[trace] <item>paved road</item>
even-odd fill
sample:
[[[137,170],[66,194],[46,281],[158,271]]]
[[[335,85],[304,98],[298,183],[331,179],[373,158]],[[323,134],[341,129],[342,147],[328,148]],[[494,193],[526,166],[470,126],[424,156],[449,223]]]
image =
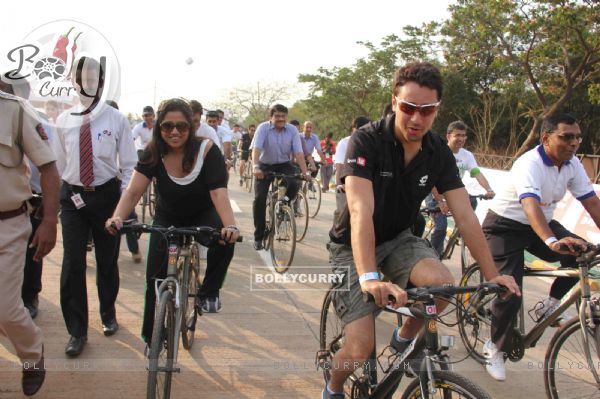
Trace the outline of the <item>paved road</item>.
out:
[[[323,385],[322,374],[315,369],[314,358],[318,345],[317,337],[320,309],[326,284],[295,284],[286,289],[263,291],[251,289],[251,268],[265,265],[263,258],[252,247],[252,196],[237,186],[237,178],[233,176],[230,182],[230,197],[239,208],[236,218],[246,240],[238,245],[222,291],[223,311],[219,314],[204,315],[199,319],[196,343],[190,352],[180,349],[181,374],[174,377],[173,398],[318,398]],[[45,261],[39,317],[35,320],[44,332],[48,372],[46,382],[37,398],[145,398],[146,375],[142,341],[139,336],[143,303],[144,279],[144,266],[133,263],[123,240],[120,262],[121,286],[117,304],[117,316],[121,327],[117,334],[109,338],[102,336],[95,282],[95,261],[88,255],[88,285],[90,314],[89,342],[83,354],[77,359],[65,359],[64,348],[68,338],[59,305],[59,281],[63,242],[59,239],[56,248]],[[479,383],[495,398],[545,398],[541,370],[536,366],[542,359],[552,331],[548,331],[536,348],[529,350],[521,363],[508,363],[508,382],[498,383],[490,379],[480,366],[468,358],[454,368]],[[308,236],[297,248],[294,266],[320,266],[327,271],[327,254],[325,247],[335,202],[334,193],[323,194],[323,206],[317,218],[310,221]],[[0,348],[0,398],[23,398],[20,389],[20,369],[10,345],[4,339]],[[527,282],[526,302],[530,308],[548,290],[549,282],[534,279]],[[377,320],[378,342],[387,344],[393,327],[394,317],[383,315]],[[457,332],[451,331],[456,337],[456,346],[450,351],[453,359],[463,358],[465,353]],[[454,259],[448,265],[458,279],[460,267]],[[142,248],[146,247],[146,239],[142,238]]]

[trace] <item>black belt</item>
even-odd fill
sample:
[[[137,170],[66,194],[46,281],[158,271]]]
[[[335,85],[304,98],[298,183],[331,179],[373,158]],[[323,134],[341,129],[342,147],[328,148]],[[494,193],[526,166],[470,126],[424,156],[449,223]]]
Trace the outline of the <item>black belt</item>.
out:
[[[20,215],[26,212],[27,211],[27,207],[24,201],[23,204],[18,208],[13,210],[7,211],[0,211],[0,220],[4,220],[12,218]]]
[[[76,193],[81,193],[85,192],[87,193],[92,192],[96,192],[104,190],[116,184],[120,183],[120,180],[118,178],[114,178],[101,185],[95,186],[90,186],[88,187],[84,186],[72,185],[65,182],[71,190]]]

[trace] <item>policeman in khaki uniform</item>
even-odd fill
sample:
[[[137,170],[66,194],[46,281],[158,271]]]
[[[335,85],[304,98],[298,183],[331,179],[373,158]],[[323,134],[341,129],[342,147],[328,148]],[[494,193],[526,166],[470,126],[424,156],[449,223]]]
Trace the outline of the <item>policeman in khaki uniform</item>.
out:
[[[27,200],[32,196],[29,183],[30,173],[25,155],[39,168],[44,196],[43,200],[44,214],[41,224],[34,237],[31,245],[37,249],[33,259],[40,260],[51,251],[56,243],[59,177],[55,164],[55,156],[48,143],[47,137],[40,122],[34,118],[35,111],[28,109],[26,103],[16,97],[0,91],[0,180],[7,189],[0,191],[0,289],[4,300],[0,308],[0,333],[8,338],[23,364],[22,388],[25,395],[30,396],[36,393],[43,383],[45,375],[43,352],[42,332],[33,322],[21,298],[21,288],[23,281],[23,271],[28,239],[31,232]]]

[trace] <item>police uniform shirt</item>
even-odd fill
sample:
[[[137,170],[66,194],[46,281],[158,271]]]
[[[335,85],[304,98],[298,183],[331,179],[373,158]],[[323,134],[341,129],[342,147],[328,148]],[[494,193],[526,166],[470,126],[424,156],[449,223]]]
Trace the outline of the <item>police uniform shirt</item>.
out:
[[[120,175],[122,191],[126,188],[138,159],[128,121],[126,117],[117,110],[102,103],[98,105],[90,115],[92,142],[94,180],[92,186],[99,186]],[[56,146],[61,153],[57,153],[58,157],[64,157],[65,161],[64,170],[60,171],[62,179],[72,185],[83,186],[80,177],[80,148],[79,139],[81,126],[84,122],[84,116],[71,114],[83,111],[83,106],[77,106],[62,113],[57,120],[57,141],[60,145]]]
[[[395,113],[385,119],[365,125],[351,136],[347,150],[346,160],[342,167],[341,176],[342,181],[348,176],[356,176],[370,180],[373,184],[374,206],[373,220],[375,233],[376,246],[394,238],[400,233],[413,225],[423,200],[435,186],[440,193],[459,188],[464,187],[459,175],[455,159],[450,149],[440,136],[431,132],[426,133],[422,140],[422,149],[408,165],[404,166],[404,148],[396,139],[394,133]],[[339,214],[330,233],[330,237],[333,242],[341,244],[350,244],[350,216],[347,203],[345,207]]]
[[[57,160],[48,142],[48,138],[39,120],[34,117],[35,111],[22,100],[14,96],[0,92],[0,179],[4,188],[0,196],[0,211],[4,212],[17,209],[32,195],[29,183],[30,174],[27,164],[24,160],[24,154],[38,167]],[[22,111],[22,128],[19,132],[19,115]]]

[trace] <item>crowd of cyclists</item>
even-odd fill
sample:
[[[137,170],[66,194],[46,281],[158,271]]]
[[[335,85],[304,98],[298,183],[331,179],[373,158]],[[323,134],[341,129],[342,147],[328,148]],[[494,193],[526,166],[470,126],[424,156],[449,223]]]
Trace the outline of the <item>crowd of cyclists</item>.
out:
[[[81,354],[87,342],[88,314],[85,285],[86,239],[92,233],[96,248],[100,310],[104,335],[111,336],[119,329],[115,307],[119,284],[117,259],[119,250],[118,230],[125,220],[136,216],[134,211],[148,185],[154,182],[157,196],[153,224],[179,227],[199,225],[221,229],[222,245],[208,249],[206,273],[197,293],[197,306],[205,313],[218,313],[224,308],[219,295],[240,234],[227,192],[231,171],[239,157],[240,186],[247,163],[251,163],[255,180],[253,207],[253,249],[262,251],[267,193],[272,180],[269,171],[299,176],[311,182],[321,170],[321,191],[327,192],[335,172],[336,209],[323,259],[329,258],[333,272],[343,275],[340,285],[351,288],[334,292],[335,309],[344,326],[345,343],[332,360],[334,366],[321,397],[342,399],[344,382],[353,371],[335,364],[364,364],[374,349],[374,318],[379,308],[403,306],[407,301],[406,287],[441,286],[456,283],[449,270],[439,259],[449,212],[486,280],[506,287],[507,292],[492,303],[492,333],[485,345],[486,370],[496,381],[506,380],[504,361],[512,343],[508,337],[520,304],[525,251],[565,267],[574,267],[575,257],[589,244],[553,219],[553,212],[567,190],[582,204],[596,226],[600,227],[600,199],[575,153],[584,137],[575,118],[560,112],[543,120],[540,144],[515,160],[506,185],[496,193],[465,146],[468,128],[461,120],[449,124],[445,138],[430,131],[444,96],[440,70],[426,62],[412,62],[395,71],[391,92],[391,111],[375,122],[361,116],[352,120],[352,132],[337,145],[330,132],[320,140],[311,121],[288,121],[288,109],[279,103],[270,107],[268,120],[244,129],[237,124],[230,128],[221,110],[205,112],[198,100],[169,99],[162,102],[155,113],[150,105],[143,109],[143,121],[130,130],[126,118],[115,109],[100,102],[88,116],[73,116],[67,109],[51,124],[45,115],[38,116],[52,136],[50,143],[62,183],[60,198],[64,255],[61,279],[61,305],[69,336],[65,352],[70,358]],[[147,343],[151,341],[155,304],[155,281],[165,277],[167,250],[159,235],[151,234],[146,262],[146,289],[141,338]],[[461,181],[466,172],[478,181],[492,202],[482,225],[475,216],[473,202]],[[557,277],[546,298],[535,307],[539,320],[552,311],[577,280]],[[406,351],[423,325],[421,320],[409,319],[394,332],[390,345],[398,354]],[[413,233],[423,202],[440,210],[435,217],[435,231],[430,242]],[[102,67],[91,58],[78,76],[78,90],[98,89]],[[37,316],[39,290],[23,300],[31,318]],[[292,202],[300,187],[300,179],[286,178],[287,196]],[[419,374],[420,358],[411,359],[410,374]],[[130,252],[136,262],[142,261],[138,246]],[[437,309],[440,314],[448,303],[438,300]],[[374,297],[374,302],[363,301],[364,292]],[[16,94],[12,87],[2,87],[2,91]],[[32,191],[45,195],[31,182]]]

